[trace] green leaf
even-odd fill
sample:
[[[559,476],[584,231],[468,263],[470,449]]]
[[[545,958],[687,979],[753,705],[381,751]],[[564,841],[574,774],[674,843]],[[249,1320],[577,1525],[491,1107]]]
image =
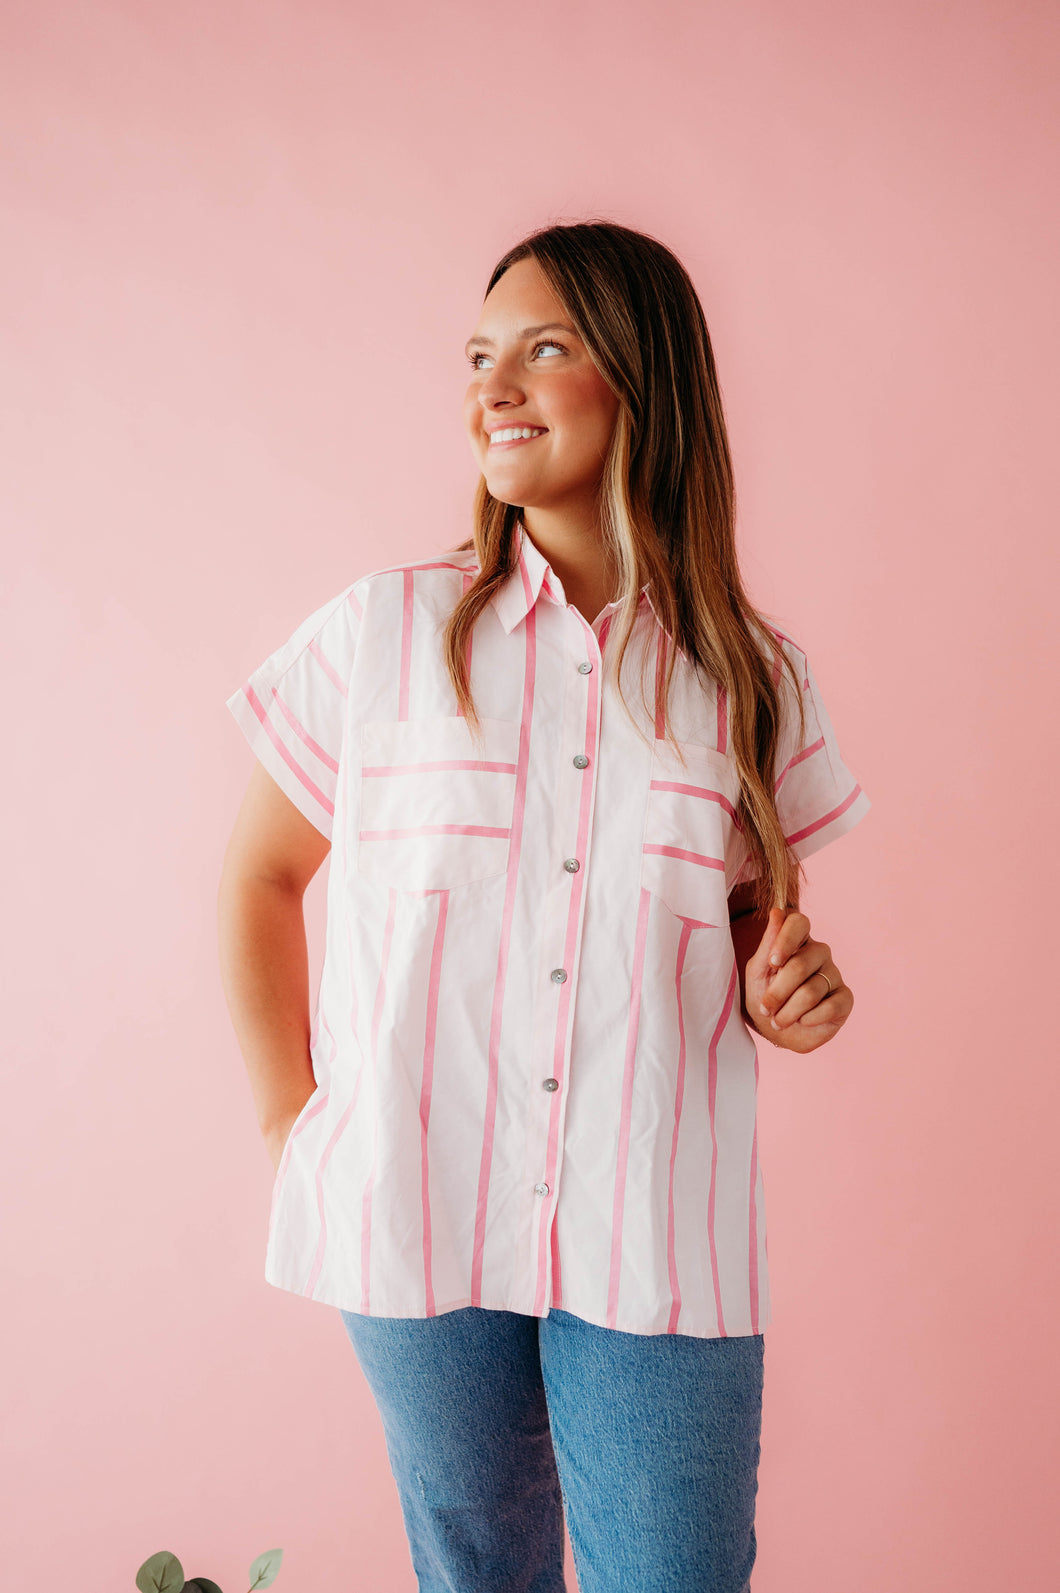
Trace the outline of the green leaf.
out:
[[[274,1581],[282,1561],[283,1550],[278,1548],[263,1552],[253,1561],[249,1573],[251,1581],[249,1593],[253,1593],[257,1589],[267,1587]]]
[[[178,1558],[168,1551],[161,1551],[153,1555],[142,1564],[136,1574],[135,1583],[141,1593],[181,1593],[185,1585],[183,1569]]]
[[[223,1593],[215,1582],[205,1577],[196,1577],[188,1580],[184,1586],[184,1593]]]

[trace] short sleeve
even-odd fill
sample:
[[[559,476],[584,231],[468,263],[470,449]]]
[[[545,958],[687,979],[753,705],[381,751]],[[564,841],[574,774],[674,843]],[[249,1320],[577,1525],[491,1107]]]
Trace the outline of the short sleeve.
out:
[[[355,661],[360,613],[354,583],[308,617],[281,647],[256,668],[226,704],[260,762],[298,809],[330,840],[331,836],[337,776],[342,746],[349,686]]]
[[[815,676],[804,652],[788,637],[781,641],[800,681],[805,723],[804,734],[800,742],[798,713],[793,699],[791,679],[785,668],[778,679],[783,712],[775,766],[775,803],[784,835],[800,862],[856,826],[871,809],[871,801],[842,757],[831,720]],[[747,854],[733,885],[746,883],[758,873]]]
[[[787,841],[801,861],[855,827],[868,813],[872,804],[858,780],[844,762],[828,711],[812,668],[803,651],[789,643],[789,654],[801,674],[805,732],[800,745],[798,716],[792,704],[790,678],[784,698],[789,711],[784,721],[778,751],[775,796],[778,815]]]

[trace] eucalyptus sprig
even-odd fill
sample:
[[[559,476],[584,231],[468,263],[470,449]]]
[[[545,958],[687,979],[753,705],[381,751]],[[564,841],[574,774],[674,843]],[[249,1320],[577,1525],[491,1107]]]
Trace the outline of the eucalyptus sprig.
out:
[[[183,1568],[178,1558],[168,1551],[160,1551],[142,1563],[136,1574],[135,1583],[141,1593],[222,1593],[217,1584],[204,1576],[185,1580]],[[279,1548],[263,1552],[250,1564],[250,1593],[254,1593],[271,1585],[281,1566],[283,1551]]]

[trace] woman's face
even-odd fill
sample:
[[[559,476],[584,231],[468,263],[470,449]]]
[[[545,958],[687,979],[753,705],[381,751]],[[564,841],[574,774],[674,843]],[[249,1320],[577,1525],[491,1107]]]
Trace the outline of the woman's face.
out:
[[[503,503],[582,515],[596,503],[603,464],[620,404],[598,371],[534,260],[527,258],[510,267],[487,296],[466,353],[473,367],[462,410],[473,453],[492,495]],[[492,440],[514,427],[535,429],[531,438],[513,441]]]

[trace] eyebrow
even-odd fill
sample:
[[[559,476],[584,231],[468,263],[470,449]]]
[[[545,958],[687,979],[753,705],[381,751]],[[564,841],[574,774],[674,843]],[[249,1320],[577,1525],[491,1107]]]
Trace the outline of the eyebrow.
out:
[[[549,330],[561,330],[574,336],[578,335],[573,327],[566,324],[553,322],[523,328],[515,337],[525,340]],[[465,346],[465,355],[474,347],[491,348],[495,346],[493,340],[487,337],[475,335],[471,338]]]

